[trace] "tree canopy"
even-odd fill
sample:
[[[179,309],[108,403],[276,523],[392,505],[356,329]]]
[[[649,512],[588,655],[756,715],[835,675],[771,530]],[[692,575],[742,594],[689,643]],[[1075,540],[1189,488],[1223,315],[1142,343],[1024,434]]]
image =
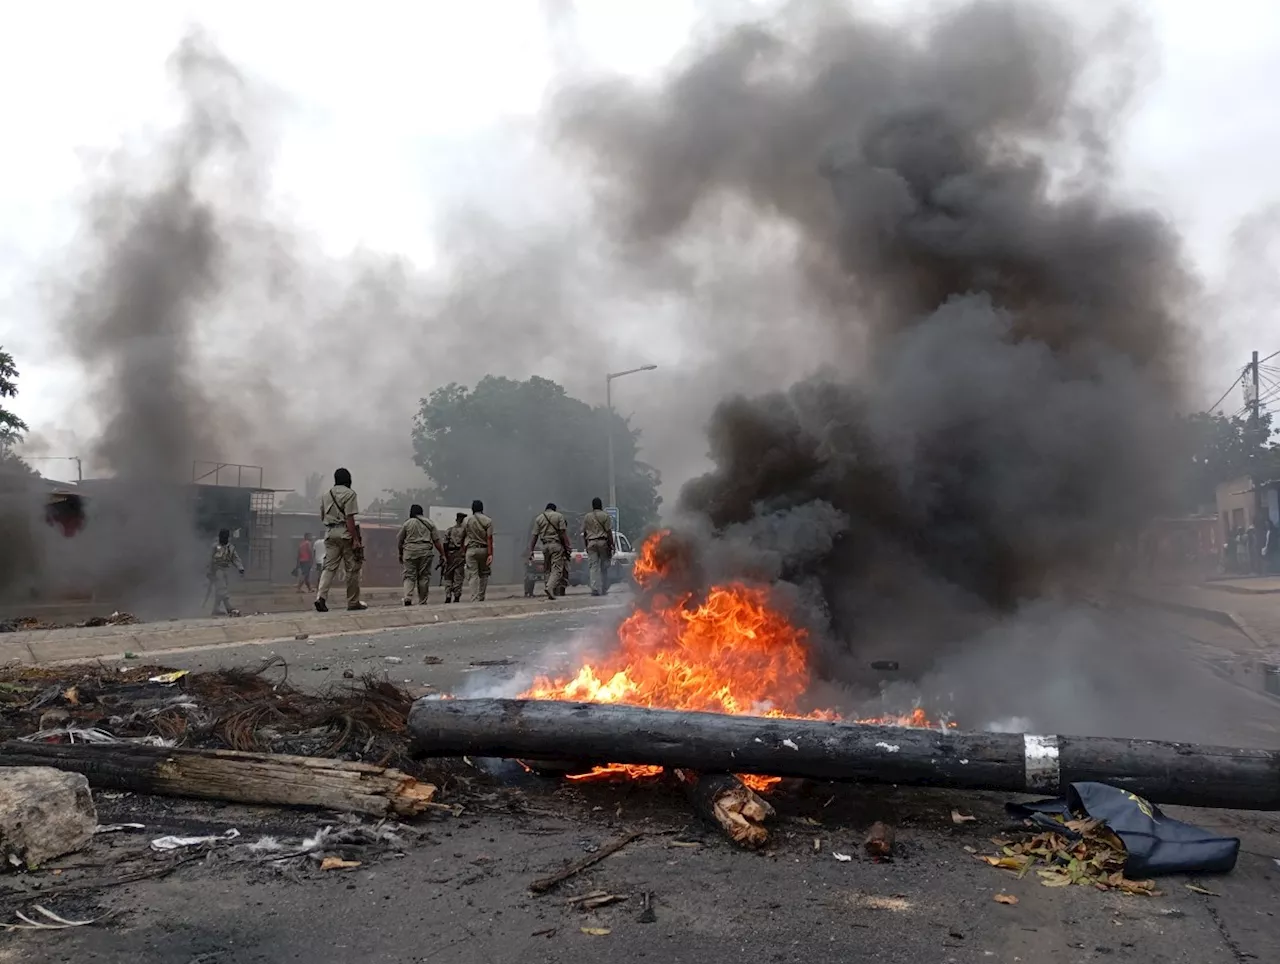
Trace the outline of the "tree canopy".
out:
[[[455,382],[437,389],[423,401],[412,431],[416,462],[427,473],[446,503],[467,507],[473,499],[481,499],[501,531],[523,530],[547,502],[554,502],[571,518],[588,510],[593,496],[608,502],[607,444],[610,425],[613,432],[620,529],[633,538],[657,522],[659,472],[637,458],[640,434],[623,417],[569,396],[560,384],[536,376],[524,382],[486,375],[472,390]]]
[[[1188,454],[1188,467],[1184,487],[1187,509],[1214,503],[1216,485],[1247,475],[1262,480],[1280,477],[1280,448],[1273,440],[1272,415],[1263,412],[1255,425],[1247,418],[1206,413],[1195,413],[1182,418],[1183,448]]]
[[[0,443],[6,448],[10,445],[21,440],[28,427],[25,422],[5,407],[0,404]],[[8,352],[0,349],[0,399],[16,397],[18,371],[12,355]]]
[[[0,471],[7,476],[35,476],[33,470],[17,456],[12,453],[11,446],[21,441],[28,428],[25,422],[0,403]],[[18,371],[14,359],[10,353],[0,348],[0,399],[16,398]]]

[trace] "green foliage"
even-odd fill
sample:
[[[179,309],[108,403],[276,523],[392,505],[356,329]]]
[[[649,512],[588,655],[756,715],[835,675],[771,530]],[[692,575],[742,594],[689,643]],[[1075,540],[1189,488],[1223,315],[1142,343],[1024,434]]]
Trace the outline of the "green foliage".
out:
[[[439,491],[433,487],[402,490],[384,490],[384,496],[374,500],[365,508],[361,515],[366,519],[381,517],[390,517],[400,520],[407,518],[410,506],[414,504],[421,505],[425,512],[432,504],[441,504],[442,500]]]
[[[303,493],[293,492],[288,493],[282,500],[280,504],[280,510],[293,512],[312,511],[318,512],[318,508],[321,496],[321,487],[324,480],[323,474],[319,472],[312,472],[307,475]]]
[[[1219,484],[1247,475],[1260,481],[1280,477],[1280,449],[1273,440],[1272,415],[1263,413],[1255,426],[1246,418],[1196,412],[1182,419],[1183,447],[1188,454],[1189,464],[1185,485],[1187,508],[1215,502],[1215,490]]]
[[[25,422],[7,409],[0,405],[0,445],[7,446],[21,440],[28,427]],[[16,398],[18,370],[11,354],[0,349],[0,398]]]
[[[473,389],[453,383],[433,391],[423,402],[412,432],[416,462],[436,484],[445,503],[465,506],[478,497],[503,531],[523,531],[547,502],[555,502],[571,519],[589,509],[593,496],[608,502],[607,437],[612,424],[621,530],[634,537],[657,522],[659,472],[637,459],[639,435],[622,417],[602,406],[592,407],[568,395],[558,383],[535,376],[524,382],[486,375]]]

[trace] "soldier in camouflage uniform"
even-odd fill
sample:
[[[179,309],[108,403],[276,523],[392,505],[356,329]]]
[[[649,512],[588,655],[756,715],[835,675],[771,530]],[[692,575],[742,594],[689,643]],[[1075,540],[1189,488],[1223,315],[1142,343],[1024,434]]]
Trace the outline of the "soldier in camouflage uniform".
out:
[[[456,514],[455,525],[446,530],[443,541],[442,567],[443,571],[442,580],[446,590],[445,603],[460,602],[465,573],[465,529],[463,524],[467,516],[461,512]]]
[[[547,598],[552,599],[561,594],[561,588],[567,580],[567,561],[571,551],[567,529],[567,522],[554,503],[548,503],[545,510],[533,520],[533,534],[530,545],[530,556],[534,553],[537,542],[541,541],[544,564],[544,588]]]
[[[582,535],[588,559],[591,596],[605,596],[608,592],[611,560],[615,548],[612,517],[604,511],[601,498],[593,498],[592,503],[592,510],[584,516]]]
[[[466,573],[466,578],[470,585],[470,601],[484,601],[493,559],[493,522],[483,511],[484,506],[482,500],[472,500],[472,513],[464,522]]]
[[[233,611],[229,597],[229,572],[234,567],[243,576],[246,570],[235,547],[230,544],[230,531],[224,528],[219,531],[218,539],[213,548],[208,568],[208,577],[214,596],[212,615],[219,616],[219,607],[223,606],[226,614],[230,615]]]
[[[422,505],[414,504],[410,507],[409,518],[402,526],[397,537],[398,558],[402,566],[403,588],[403,602],[405,606],[411,606],[413,593],[416,587],[419,605],[425,605],[428,599],[433,557],[433,548],[443,554],[439,533],[434,524],[424,516]]]

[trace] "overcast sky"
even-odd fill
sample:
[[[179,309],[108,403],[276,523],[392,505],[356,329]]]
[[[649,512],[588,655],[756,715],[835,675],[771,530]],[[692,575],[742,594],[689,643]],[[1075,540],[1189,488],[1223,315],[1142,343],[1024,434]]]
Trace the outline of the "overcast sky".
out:
[[[436,219],[461,199],[507,193],[515,204],[547,178],[547,158],[534,147],[533,123],[560,58],[581,58],[613,70],[640,75],[660,72],[703,19],[741,8],[743,4],[661,0],[578,0],[573,32],[547,34],[547,13],[569,8],[569,2],[525,0],[317,5],[283,0],[251,4],[242,0],[120,0],[112,4],[64,0],[53,4],[10,5],[0,37],[0,106],[9,128],[0,160],[0,343],[15,353],[22,372],[16,410],[39,432],[63,423],[76,386],[76,366],[60,358],[39,298],[41,278],[75,231],[74,207],[88,167],[123,140],[171,122],[175,108],[163,66],[179,38],[192,22],[205,27],[233,61],[277,89],[285,117],[275,179],[280,204],[336,258],[359,248],[400,254],[423,267],[434,261]],[[1272,0],[1158,0],[1141,6],[1154,24],[1159,53],[1122,140],[1122,190],[1163,210],[1179,226],[1210,289],[1229,276],[1241,288],[1206,321],[1202,364],[1208,404],[1253,349],[1280,350],[1280,330],[1270,319],[1272,261],[1233,262],[1230,242],[1237,225],[1280,201],[1275,165],[1280,149],[1280,112],[1273,104],[1280,73],[1280,5]],[[903,0],[875,5],[896,16],[909,15],[924,4]],[[633,344],[607,363],[627,366],[641,361]]]

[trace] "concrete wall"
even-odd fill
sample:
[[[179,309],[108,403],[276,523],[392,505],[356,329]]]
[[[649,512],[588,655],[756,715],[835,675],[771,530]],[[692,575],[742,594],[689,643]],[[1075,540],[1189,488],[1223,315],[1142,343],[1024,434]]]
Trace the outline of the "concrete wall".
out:
[[[1216,489],[1216,500],[1220,541],[1225,542],[1227,531],[1238,526],[1247,527],[1253,523],[1258,515],[1259,502],[1251,478],[1246,475],[1218,485]]]

